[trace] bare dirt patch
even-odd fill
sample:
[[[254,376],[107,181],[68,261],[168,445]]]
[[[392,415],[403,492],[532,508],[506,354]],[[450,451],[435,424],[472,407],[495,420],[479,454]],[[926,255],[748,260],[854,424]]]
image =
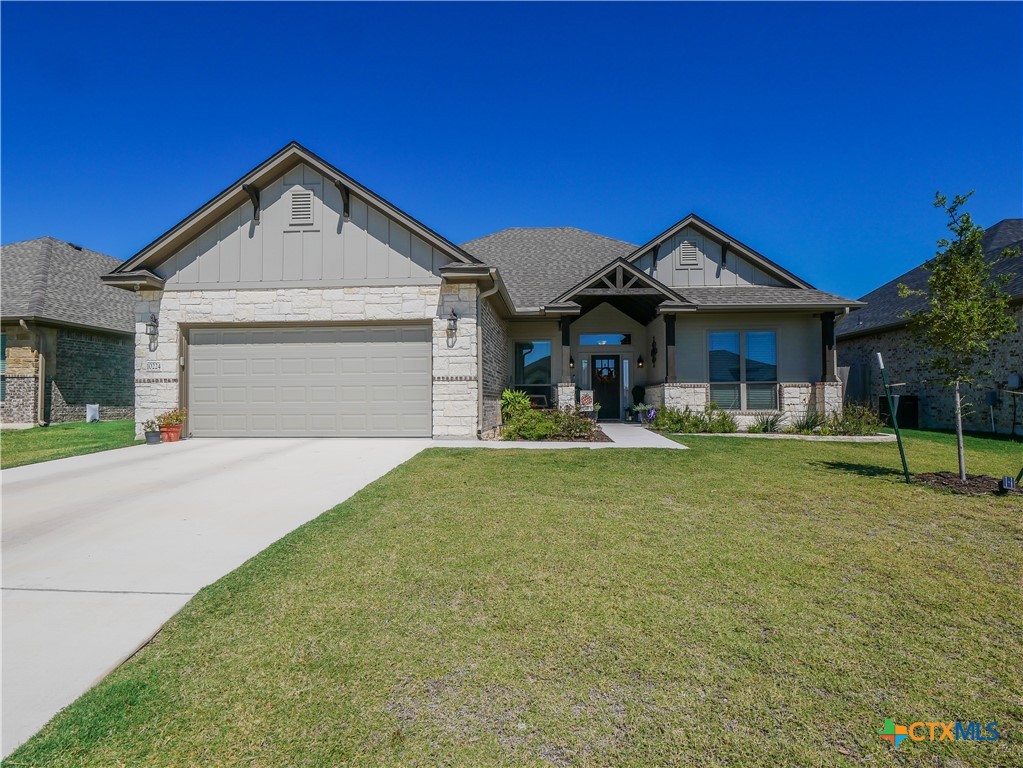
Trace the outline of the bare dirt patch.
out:
[[[958,474],[953,472],[920,473],[914,476],[916,480],[936,488],[971,496],[981,496],[999,493],[999,479],[985,475],[968,475],[965,481],[961,480]],[[1009,493],[1021,494],[1020,488],[1016,488]]]

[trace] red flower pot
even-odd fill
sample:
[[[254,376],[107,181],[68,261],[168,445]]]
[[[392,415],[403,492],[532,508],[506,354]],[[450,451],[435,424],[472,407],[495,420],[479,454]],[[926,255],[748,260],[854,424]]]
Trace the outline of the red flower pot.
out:
[[[161,438],[162,442],[175,442],[180,440],[181,436],[182,425],[177,425],[160,426]]]

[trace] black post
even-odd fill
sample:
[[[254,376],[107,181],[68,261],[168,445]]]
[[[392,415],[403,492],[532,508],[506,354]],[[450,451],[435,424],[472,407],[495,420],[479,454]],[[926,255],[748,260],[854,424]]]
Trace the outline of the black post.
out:
[[[893,425],[896,435],[904,472],[905,480],[907,484],[911,482],[910,474],[908,468],[905,452],[897,419],[896,408],[892,397],[891,390],[881,354],[879,351],[877,357],[889,407]]]
[[[667,313],[664,317],[665,322],[666,364],[666,372],[665,381],[671,383],[675,382],[677,378],[675,346],[676,346],[676,315]]]

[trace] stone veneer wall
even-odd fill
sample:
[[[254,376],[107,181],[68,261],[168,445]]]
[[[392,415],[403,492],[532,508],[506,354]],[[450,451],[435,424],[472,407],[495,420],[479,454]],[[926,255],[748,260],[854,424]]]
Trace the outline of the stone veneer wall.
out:
[[[229,323],[347,322],[431,321],[433,330],[433,437],[475,438],[478,427],[476,285],[444,284],[437,286],[411,286],[178,291],[139,291],[136,307],[135,370],[136,433],[141,436],[141,423],[161,412],[179,406],[179,358],[182,353],[178,324]],[[144,328],[152,313],[159,318],[158,344],[152,351]],[[449,337],[446,320],[453,309],[459,318],[455,334]]]
[[[482,429],[484,436],[496,429],[501,422],[500,395],[511,380],[508,363],[508,341],[506,324],[498,315],[489,301],[484,299],[480,305],[481,327],[483,343],[482,354],[483,358],[482,381],[484,405]]]
[[[38,366],[38,353],[35,347],[37,342],[35,334],[17,325],[3,327],[3,331],[7,338],[5,383],[6,381],[6,396],[0,404],[0,423],[15,424],[26,424],[35,423],[37,418]]]
[[[952,389],[941,384],[940,377],[923,363],[925,351],[906,328],[887,332],[838,341],[839,365],[851,367],[850,377],[866,383],[867,401],[875,409],[884,392],[876,361],[876,353],[881,351],[891,382],[905,382],[907,386],[898,388],[898,394],[918,396],[920,401],[920,427],[934,429],[954,429],[954,397]],[[1023,374],[1023,304],[1012,308],[1018,329],[995,344],[991,355],[978,368],[991,370],[991,374],[977,379],[976,385],[963,387],[963,399],[968,405],[964,413],[964,428],[973,431],[991,432],[991,418],[986,396],[988,392],[1005,387],[1010,374]],[[1014,398],[1016,410],[1016,434],[1023,434],[1023,397],[1000,392],[998,405],[994,408],[996,433],[1009,434],[1012,426]]]
[[[134,413],[134,340],[127,336],[61,328],[57,331],[56,342],[55,369],[52,377],[48,377],[49,422],[54,423],[84,421],[86,416],[86,404],[95,403],[100,405],[101,420],[130,419]]]
[[[786,418],[786,422],[790,422],[802,416],[811,408],[827,414],[840,413],[842,408],[842,386],[840,382],[830,383],[779,383],[779,410]],[[703,411],[710,403],[710,385],[703,383],[665,383],[646,386],[646,402],[656,408],[665,407]],[[741,431],[747,429],[761,411],[731,411]]]

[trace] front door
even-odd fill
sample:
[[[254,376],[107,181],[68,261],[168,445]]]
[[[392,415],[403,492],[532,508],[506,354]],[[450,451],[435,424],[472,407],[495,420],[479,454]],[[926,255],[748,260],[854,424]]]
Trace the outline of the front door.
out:
[[[619,355],[594,354],[591,358],[592,386],[595,402],[600,405],[598,420],[617,420],[621,418],[621,359]]]

